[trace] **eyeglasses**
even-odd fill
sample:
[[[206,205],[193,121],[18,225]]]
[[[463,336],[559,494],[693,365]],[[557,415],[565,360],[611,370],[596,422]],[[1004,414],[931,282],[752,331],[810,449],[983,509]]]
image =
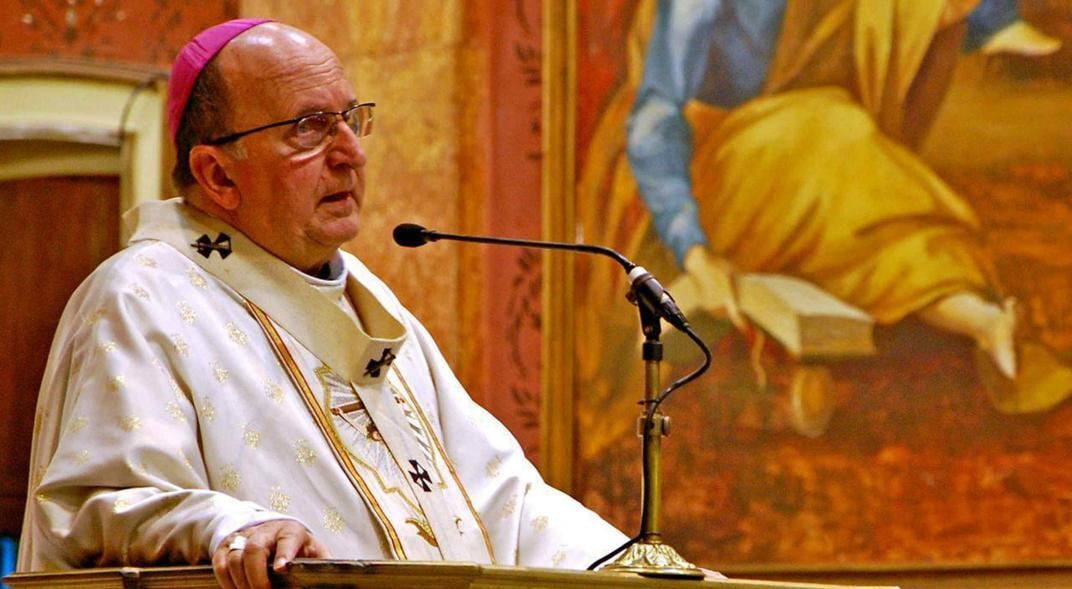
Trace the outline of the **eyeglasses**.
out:
[[[375,103],[367,102],[355,105],[343,111],[323,111],[273,123],[230,134],[203,142],[208,145],[221,145],[232,142],[247,135],[275,127],[293,125],[287,139],[303,150],[311,150],[321,146],[328,137],[334,137],[338,130],[338,118],[339,116],[358,137],[368,136],[373,130],[373,111]]]

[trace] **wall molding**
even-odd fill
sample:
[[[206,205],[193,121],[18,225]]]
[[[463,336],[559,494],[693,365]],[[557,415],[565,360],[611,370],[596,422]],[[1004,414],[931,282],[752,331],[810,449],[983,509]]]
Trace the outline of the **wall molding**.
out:
[[[124,211],[143,201],[160,199],[171,194],[169,170],[174,158],[165,128],[165,114],[167,69],[126,64],[115,64],[57,58],[17,58],[0,60],[0,104],[6,105],[0,112],[0,181],[38,177],[76,175],[115,175],[120,180],[120,210]]]

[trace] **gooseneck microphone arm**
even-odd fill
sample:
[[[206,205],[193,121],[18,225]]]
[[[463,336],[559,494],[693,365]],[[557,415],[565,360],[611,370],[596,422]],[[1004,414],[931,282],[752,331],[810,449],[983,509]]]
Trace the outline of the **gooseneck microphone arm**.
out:
[[[484,236],[475,236],[447,233],[430,230],[416,224],[406,223],[396,226],[393,232],[393,236],[396,243],[405,247],[419,247],[427,243],[441,240],[459,241],[473,243],[507,245],[536,249],[550,249],[590,253],[607,256],[618,262],[627,274],[638,266],[613,249],[601,246],[585,244],[579,244]]]
[[[677,306],[669,292],[660,284],[650,272],[634,263],[620,253],[608,247],[594,245],[485,236],[477,236],[446,233],[430,230],[420,225],[409,223],[397,225],[393,232],[394,241],[399,245],[413,248],[422,246],[430,242],[445,240],[484,244],[507,245],[527,248],[560,250],[595,254],[610,257],[619,263],[628,275],[631,287],[629,300],[639,305],[648,307],[658,317],[663,319],[681,331],[689,330],[687,318]],[[645,333],[649,329],[645,325]]]

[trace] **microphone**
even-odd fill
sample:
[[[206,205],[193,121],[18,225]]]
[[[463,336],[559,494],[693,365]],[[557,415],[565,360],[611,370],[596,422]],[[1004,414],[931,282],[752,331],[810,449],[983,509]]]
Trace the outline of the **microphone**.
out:
[[[396,226],[393,231],[393,238],[396,244],[404,247],[415,248],[424,245],[430,241],[434,241],[437,237],[430,237],[429,234],[434,234],[418,224],[404,223]]]
[[[657,316],[662,318],[679,330],[688,331],[690,327],[685,316],[675,303],[671,295],[655,278],[652,274],[642,267],[637,265],[618,252],[610,248],[595,245],[484,236],[474,236],[437,232],[413,223],[404,223],[397,225],[393,231],[394,241],[400,246],[413,248],[422,246],[430,242],[444,240],[499,245],[508,245],[528,248],[562,250],[603,255],[611,258],[618,262],[628,274],[631,290],[635,295],[637,304],[643,304]]]

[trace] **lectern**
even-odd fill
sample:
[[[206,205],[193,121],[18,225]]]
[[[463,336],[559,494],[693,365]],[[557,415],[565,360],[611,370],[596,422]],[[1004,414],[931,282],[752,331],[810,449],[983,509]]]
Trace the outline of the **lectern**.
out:
[[[554,588],[635,589],[683,589],[707,587],[714,589],[847,589],[842,585],[832,585],[752,580],[720,580],[716,581],[651,579],[632,575],[617,575],[597,572],[482,565],[471,563],[441,562],[323,560],[299,559],[293,562],[285,574],[273,575],[273,586],[282,588],[365,589],[441,588],[448,589],[550,589]],[[210,566],[181,566],[183,567],[106,568],[44,573],[17,573],[4,579],[13,589],[46,588],[113,589],[218,589]],[[854,589],[897,589],[893,587],[858,587]]]

